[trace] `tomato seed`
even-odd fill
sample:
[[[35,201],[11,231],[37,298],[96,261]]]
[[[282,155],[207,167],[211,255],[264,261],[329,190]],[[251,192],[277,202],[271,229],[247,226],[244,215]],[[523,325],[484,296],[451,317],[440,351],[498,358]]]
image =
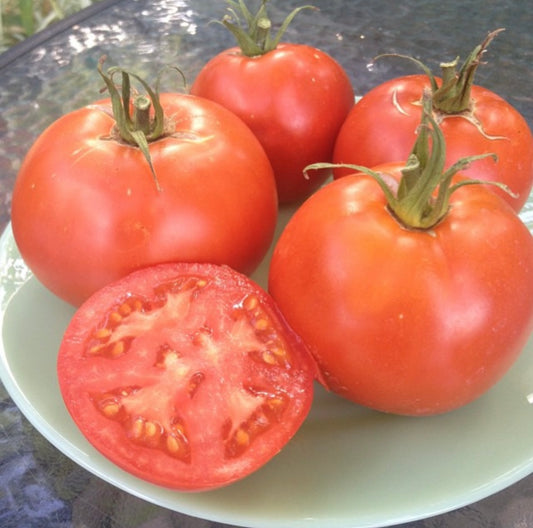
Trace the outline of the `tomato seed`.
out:
[[[132,309],[130,305],[126,302],[125,301],[118,309],[118,311],[121,316],[128,316],[132,313]]]
[[[254,324],[255,328],[259,331],[265,331],[270,325],[269,320],[263,317],[258,319],[257,319]]]
[[[230,438],[225,447],[225,456],[229,458],[236,458],[243,454],[257,435],[261,432],[259,429],[265,430],[262,428],[258,428],[250,427],[250,418],[245,424],[235,431],[232,437]],[[243,429],[247,426],[247,430]]]
[[[263,352],[262,357],[263,361],[268,364],[270,365],[274,365],[278,363],[277,358],[268,350],[267,350]]]
[[[166,433],[165,445],[169,454],[182,460],[183,462],[190,463],[191,457],[189,442],[185,432],[185,430],[181,422],[177,421],[171,426],[171,431]]]
[[[156,435],[159,430],[159,428],[153,422],[149,421],[146,421],[144,425],[144,429],[145,435],[149,437],[152,437],[157,436]]]
[[[121,406],[116,402],[112,402],[105,404],[102,409],[103,414],[107,417],[110,418],[117,416],[120,410]]]
[[[270,349],[273,354],[279,357],[285,358],[287,354],[286,353],[286,349],[281,346],[274,346],[270,348]]]
[[[116,311],[109,313],[108,319],[109,323],[114,326],[118,325],[122,320],[123,318],[121,314],[117,311]]]
[[[167,435],[166,440],[166,447],[169,452],[173,455],[176,455],[180,450],[180,444],[177,439],[173,436],[171,435]]]
[[[263,406],[263,410],[268,417],[271,422],[274,421],[279,422],[286,407],[288,403],[285,398],[275,397],[269,399]]]
[[[137,418],[137,419],[133,421],[130,431],[131,435],[134,439],[140,439],[142,436],[144,428],[144,422],[141,418]]]
[[[253,360],[270,366],[279,364],[274,355],[270,354],[268,350],[264,351],[258,350],[252,350],[248,352],[248,356]]]
[[[111,329],[105,328],[100,328],[95,331],[93,336],[97,339],[102,340],[108,338],[112,333]]]
[[[88,351],[87,351],[89,355],[96,355],[100,354],[102,350],[106,348],[105,345],[99,344],[91,347],[89,347]]]
[[[285,402],[283,399],[279,398],[272,398],[268,400],[267,404],[269,407],[273,409],[281,407]]]
[[[235,435],[235,439],[238,444],[242,446],[247,445],[248,445],[250,441],[250,437],[248,433],[244,430],[241,428],[236,431]]]
[[[243,304],[244,309],[245,309],[249,311],[253,311],[258,306],[259,302],[256,296],[252,295],[249,295],[244,299]]]
[[[125,345],[123,341],[117,341],[112,347],[110,351],[110,355],[113,357],[117,357],[123,354],[125,350]]]

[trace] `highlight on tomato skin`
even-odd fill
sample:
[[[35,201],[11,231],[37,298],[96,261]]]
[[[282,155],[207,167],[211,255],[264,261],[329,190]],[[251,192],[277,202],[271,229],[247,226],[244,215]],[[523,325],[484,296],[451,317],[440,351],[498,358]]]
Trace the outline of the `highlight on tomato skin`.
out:
[[[57,369],[60,388],[66,406],[74,421],[90,443],[112,462],[135,476],[161,486],[184,491],[199,491],[225,486],[252,473],[276,455],[298,430],[310,410],[316,366],[303,342],[289,327],[268,294],[250,279],[226,266],[180,263],[159,265],[135,272],[95,293],[76,312],[65,333],[58,355]]]

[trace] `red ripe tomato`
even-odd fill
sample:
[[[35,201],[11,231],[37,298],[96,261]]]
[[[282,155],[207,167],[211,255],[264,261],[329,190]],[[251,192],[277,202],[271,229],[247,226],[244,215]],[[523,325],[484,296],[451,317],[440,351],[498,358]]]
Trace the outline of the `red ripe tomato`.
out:
[[[67,114],[56,121],[37,139],[24,160],[14,187],[12,206],[12,224],[14,236],[24,260],[40,281],[60,297],[77,306],[98,289],[138,268],[167,261],[205,261],[229,265],[245,273],[251,272],[263,258],[272,241],[277,215],[277,198],[272,168],[259,142],[246,126],[232,113],[213,102],[182,94],[160,94],[169,130],[159,139],[148,144],[157,183],[141,150],[120,140],[113,139],[112,130],[115,124],[108,101],[102,101]]]
[[[474,85],[471,90],[472,110],[470,114],[440,114],[436,116],[446,140],[448,167],[459,158],[491,152],[498,156],[497,164],[488,159],[473,164],[465,173],[469,178],[505,183],[514,194],[508,193],[493,186],[488,187],[510,203],[515,210],[519,211],[527,200],[533,183],[533,137],[527,123],[521,114],[502,98],[485,88]],[[334,162],[372,167],[383,163],[405,160],[410,152],[421,118],[422,108],[421,101],[424,90],[429,88],[428,78],[424,75],[413,75],[390,80],[369,91],[352,109],[340,131],[335,145]],[[347,169],[334,170],[334,176],[338,178],[349,173]]]
[[[466,172],[468,178],[502,183],[510,189],[512,194],[492,185],[488,187],[510,203],[516,212],[520,210],[528,198],[533,182],[533,136],[523,116],[505,100],[489,90],[474,84],[474,75],[489,44],[501,30],[496,30],[488,34],[483,43],[475,48],[465,61],[461,68],[457,71],[457,60],[441,64],[442,78],[433,76],[427,67],[415,59],[410,58],[425,70],[428,75],[414,75],[396,78],[377,86],[365,95],[349,114],[339,133],[334,152],[334,162],[370,167],[389,162],[404,161],[408,156],[421,119],[424,92],[431,92],[434,117],[440,126],[445,137],[447,150],[446,167],[452,165],[456,160],[474,155],[493,153],[499,158],[496,165],[489,159],[475,163]],[[334,175],[336,179],[350,172],[341,168]]]
[[[472,110],[471,114],[439,114],[437,118],[446,139],[448,167],[457,159],[475,154],[494,153],[499,157],[496,164],[490,158],[471,165],[466,174],[469,178],[505,183],[514,195],[493,187],[489,187],[509,202],[516,211],[520,210],[526,201],[533,183],[533,137],[527,123],[521,114],[502,98],[485,88],[474,85],[471,90]],[[413,75],[394,79],[379,85],[366,94],[350,112],[338,135],[333,158],[335,163],[353,164],[371,167],[388,162],[405,160],[409,154],[417,128],[420,124],[422,109],[421,101],[424,90],[430,87],[428,78],[424,75]],[[347,169],[337,169],[333,175],[338,178],[349,173]]]
[[[237,47],[224,51],[209,61],[200,72],[191,88],[191,93],[218,102],[239,116],[253,131],[266,151],[274,170],[280,203],[295,202],[310,194],[322,184],[331,172],[323,170],[310,172],[308,178],[304,178],[303,169],[311,163],[331,161],[337,133],[354,103],[354,94],[349,77],[340,65],[326,53],[309,46],[282,42],[275,49],[256,56],[247,56]]]
[[[502,377],[521,351],[533,327],[533,238],[516,214],[499,196],[480,185],[465,186],[452,193],[447,215],[431,229],[408,229],[390,213],[382,188],[369,176],[352,174],[332,182],[312,195],[292,217],[274,249],[269,276],[269,290],[291,326],[306,342],[320,367],[328,387],[345,398],[380,411],[411,415],[427,415],[445,412],[466,404],[481,395]],[[377,166],[374,171],[398,178],[404,163]]]
[[[75,422],[91,444],[113,462],[134,475],[156,484],[182,490],[206,490],[226,485],[251,473],[277,454],[295,433],[310,409],[316,368],[302,342],[286,324],[268,294],[248,278],[225,266],[180,263],[160,265],[138,271],[100,290],[78,309],[67,329],[58,354],[58,380],[65,403]]]

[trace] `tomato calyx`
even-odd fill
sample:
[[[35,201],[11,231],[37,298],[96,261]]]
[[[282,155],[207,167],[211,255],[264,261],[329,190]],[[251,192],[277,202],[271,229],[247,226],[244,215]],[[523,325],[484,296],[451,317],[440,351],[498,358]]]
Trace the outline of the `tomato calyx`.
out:
[[[433,115],[431,105],[431,95],[428,90],[424,95],[422,119],[414,146],[407,160],[399,182],[391,182],[387,175],[359,165],[318,163],[306,167],[304,171],[322,168],[346,168],[371,176],[380,186],[386,198],[389,210],[405,228],[417,230],[430,230],[443,220],[448,211],[451,195],[460,187],[473,184],[486,184],[495,185],[511,195],[514,195],[507,186],[499,182],[489,182],[476,179],[462,179],[454,181],[454,176],[475,161],[490,157],[496,161],[497,157],[493,152],[461,158],[445,171],[446,149],[444,136]]]
[[[233,34],[243,54],[249,57],[261,56],[276,48],[288,27],[296,15],[301,11],[305,9],[317,9],[313,6],[307,5],[296,8],[286,17],[281,26],[274,37],[271,35],[272,23],[267,13],[266,5],[269,0],[262,0],[258,11],[254,14],[250,11],[243,0],[227,0],[229,13],[219,22],[223,25]],[[243,18],[246,23],[246,28],[243,24]]]
[[[489,33],[482,43],[475,47],[458,70],[459,56],[450,62],[444,62],[440,63],[442,81],[440,87],[432,72],[424,63],[413,57],[400,54],[383,54],[375,57],[374,61],[384,57],[397,57],[407,59],[413,62],[421,68],[429,78],[431,88],[433,112],[444,115],[472,114],[473,109],[471,95],[471,89],[474,83],[475,73],[478,67],[482,62],[481,60],[489,45],[496,36],[505,29],[501,28]]]
[[[159,183],[152,162],[149,150],[149,143],[168,135],[168,125],[159,96],[159,88],[162,72],[157,77],[155,86],[152,90],[149,84],[138,75],[118,67],[111,67],[104,74],[103,67],[106,57],[102,57],[98,63],[98,71],[104,82],[111,99],[113,118],[115,119],[114,138],[139,148],[142,152],[150,168],[156,187],[160,190]],[[146,92],[146,94],[132,94],[131,79],[138,81]],[[113,77],[117,74],[121,74],[121,92],[117,87]],[[182,72],[178,68],[174,68],[182,77],[185,85],[185,79]],[[131,112],[133,108],[133,116]]]

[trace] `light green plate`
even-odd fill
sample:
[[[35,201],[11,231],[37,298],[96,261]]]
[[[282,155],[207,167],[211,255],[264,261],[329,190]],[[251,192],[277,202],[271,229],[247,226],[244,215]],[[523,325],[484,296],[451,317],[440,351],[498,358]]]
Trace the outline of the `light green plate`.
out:
[[[434,515],[477,501],[510,485],[533,471],[533,406],[527,398],[533,391],[533,339],[529,342],[520,359],[497,386],[476,402],[446,415],[428,418],[410,418],[385,415],[358,407],[318,388],[312,411],[301,429],[285,449],[262,469],[240,482],[216,491],[193,494],[179,493],[148,484],[120,470],[92,448],[75,426],[65,408],[58,387],[55,367],[58,345],[74,310],[47,292],[32,276],[20,260],[9,226],[0,239],[0,303],[2,340],[0,352],[0,376],[11,397],[34,426],[61,451],[85,468],[112,484],[146,500],[186,514],[235,525],[251,527],[359,528],[391,525]],[[268,259],[254,277],[265,286]],[[531,228],[533,224],[533,206],[529,204],[522,216]],[[290,212],[286,211],[280,220],[280,229]]]

